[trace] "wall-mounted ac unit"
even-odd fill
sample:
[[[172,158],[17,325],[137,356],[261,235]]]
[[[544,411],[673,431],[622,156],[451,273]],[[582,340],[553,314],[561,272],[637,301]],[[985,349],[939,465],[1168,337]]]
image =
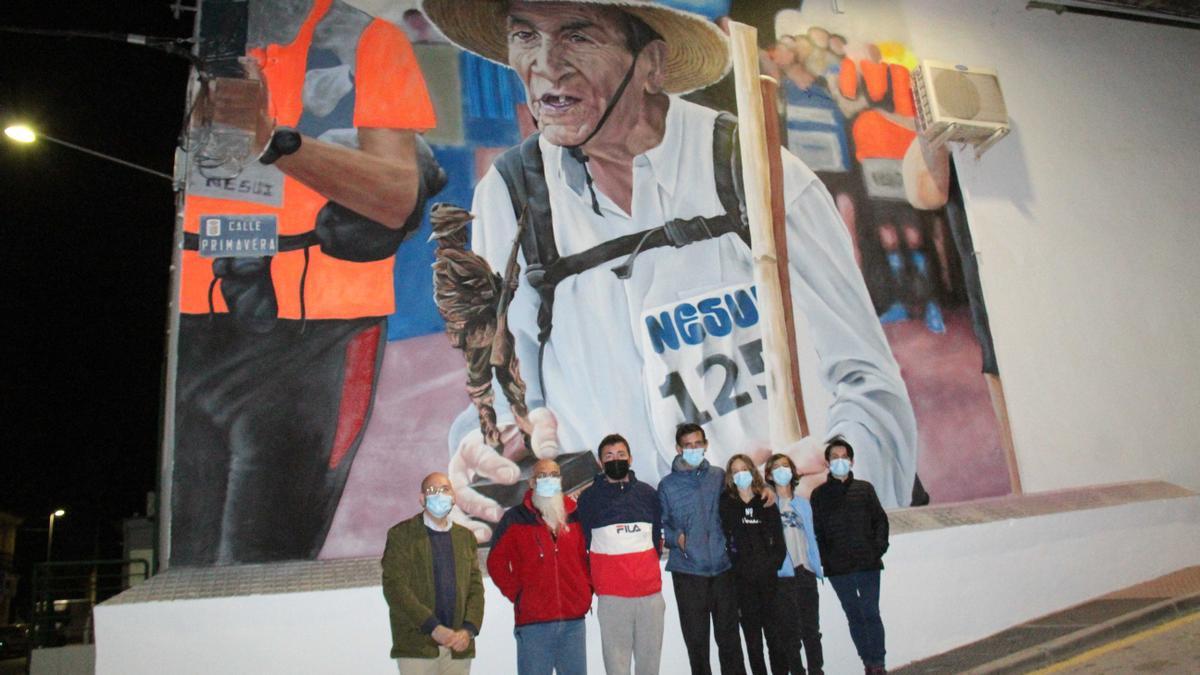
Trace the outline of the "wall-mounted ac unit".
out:
[[[1008,133],[1010,128],[997,74],[994,70],[967,66],[932,60],[922,60],[912,74],[913,92],[916,104],[919,132],[935,148],[951,140],[975,146],[977,157]]]

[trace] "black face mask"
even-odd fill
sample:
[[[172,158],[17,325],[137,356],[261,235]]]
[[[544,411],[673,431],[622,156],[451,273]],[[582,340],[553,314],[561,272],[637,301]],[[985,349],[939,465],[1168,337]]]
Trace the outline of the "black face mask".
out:
[[[622,480],[628,475],[630,468],[629,460],[617,459],[604,462],[603,466],[605,475],[611,479],[617,481]]]

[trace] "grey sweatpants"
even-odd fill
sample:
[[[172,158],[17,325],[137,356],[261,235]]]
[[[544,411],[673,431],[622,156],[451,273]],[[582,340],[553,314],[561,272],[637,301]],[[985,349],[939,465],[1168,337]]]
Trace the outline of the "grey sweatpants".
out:
[[[631,656],[635,664],[636,675],[656,675],[659,671],[664,625],[665,602],[660,592],[652,595],[635,598],[606,595],[597,596],[597,615],[600,626],[603,658],[607,675],[629,675]]]

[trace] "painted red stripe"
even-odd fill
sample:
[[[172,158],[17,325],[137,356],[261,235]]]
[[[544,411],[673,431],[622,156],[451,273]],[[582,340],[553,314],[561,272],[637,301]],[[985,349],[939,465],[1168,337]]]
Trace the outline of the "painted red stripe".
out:
[[[370,408],[381,325],[377,325],[359,333],[347,343],[345,359],[343,388],[339,407],[338,422],[329,461],[329,469],[336,469],[362,431]]]

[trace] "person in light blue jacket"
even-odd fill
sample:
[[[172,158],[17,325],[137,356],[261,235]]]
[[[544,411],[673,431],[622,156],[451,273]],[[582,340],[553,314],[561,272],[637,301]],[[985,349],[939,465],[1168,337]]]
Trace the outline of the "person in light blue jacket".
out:
[[[787,555],[778,572],[777,586],[768,626],[768,644],[772,644],[771,633],[775,632],[775,641],[782,649],[770,649],[771,669],[773,673],[805,673],[815,675],[823,674],[823,657],[819,619],[819,597],[816,580],[824,577],[815,533],[811,506],[808,499],[795,491],[800,478],[791,459],[785,454],[774,454],[766,464],[766,481],[775,493],[782,520]],[[804,652],[805,665],[801,661],[801,645]]]
[[[703,459],[708,444],[704,430],[698,424],[684,423],[676,428],[676,455],[670,474],[660,480],[658,488],[665,545],[671,550],[666,568],[671,573],[681,627],[693,675],[710,675],[709,624],[711,617],[722,675],[746,675],[739,633],[735,583],[718,510],[719,497],[725,486],[724,471]]]

